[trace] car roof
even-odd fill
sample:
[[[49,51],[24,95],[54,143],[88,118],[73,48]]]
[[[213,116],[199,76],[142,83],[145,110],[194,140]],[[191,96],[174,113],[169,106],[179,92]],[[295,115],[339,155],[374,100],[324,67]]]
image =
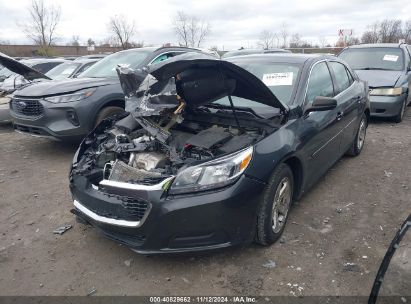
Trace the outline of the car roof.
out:
[[[146,51],[150,51],[154,52],[158,51],[162,51],[183,50],[188,50],[200,52],[202,51],[196,48],[185,47],[177,46],[171,46],[169,47],[147,47],[135,48],[119,51],[122,52],[127,52]]]
[[[263,54],[256,54],[240,56],[232,57],[226,59],[229,61],[233,61],[242,60],[246,61],[249,60],[259,60],[263,61],[268,60],[278,62],[291,63],[302,64],[308,61],[317,61],[323,59],[338,59],[337,57],[329,55],[315,54],[303,54],[281,53],[265,53]]]
[[[63,59],[49,58],[33,58],[29,59],[22,59],[20,62],[24,64],[26,63],[37,64],[53,62],[62,62],[60,63],[67,62],[71,62],[71,61]]]
[[[83,58],[73,61],[69,61],[67,62],[75,63],[86,64],[92,62],[97,62],[101,59],[95,58],[96,59],[90,58]]]
[[[348,48],[382,48],[386,47],[391,48],[398,48],[402,45],[406,45],[407,44],[399,43],[376,43],[374,44],[363,44],[355,45],[347,47]]]

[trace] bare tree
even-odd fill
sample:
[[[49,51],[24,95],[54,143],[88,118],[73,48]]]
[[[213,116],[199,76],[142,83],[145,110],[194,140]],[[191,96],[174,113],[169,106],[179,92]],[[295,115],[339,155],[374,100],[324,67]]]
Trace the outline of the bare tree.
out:
[[[301,39],[299,34],[298,33],[294,33],[291,38],[290,41],[290,48],[297,48],[301,47],[304,42]]]
[[[367,26],[367,30],[363,33],[361,40],[362,43],[377,43],[379,40],[379,31],[380,23],[378,22],[376,22],[372,24]]]
[[[328,44],[328,43],[327,39],[323,36],[319,36],[318,40],[321,48],[325,48]]]
[[[201,45],[211,32],[211,27],[209,23],[203,20],[199,20],[197,17],[189,15],[182,11],[178,11],[173,20],[173,27],[180,44],[187,47],[200,47]]]
[[[52,45],[56,40],[56,30],[58,25],[60,21],[61,11],[60,7],[54,6],[50,6],[46,7],[43,0],[32,0],[31,6],[28,9],[30,17],[30,21],[26,24],[21,25],[23,30],[29,39],[33,40],[35,44],[46,48]]]
[[[288,27],[286,23],[284,22],[281,26],[281,30],[280,34],[282,38],[283,42],[283,43],[282,47],[285,48],[287,47],[287,42],[289,34],[288,31]]]
[[[410,18],[405,24],[403,31],[403,38],[407,44],[411,44],[411,19]]]
[[[78,35],[73,35],[71,39],[67,44],[67,45],[72,46],[76,46],[76,47],[80,46],[80,39]]]
[[[264,49],[269,49],[274,47],[276,39],[277,41],[278,39],[278,38],[277,34],[276,34],[271,31],[267,30],[263,30],[260,34],[260,38],[257,44],[258,45]]]
[[[136,32],[136,27],[134,21],[129,21],[125,16],[121,15],[117,15],[110,18],[108,26],[113,35],[114,40],[124,49],[131,48],[131,40]]]
[[[402,34],[402,22],[401,20],[389,19],[385,19],[387,20],[383,20],[380,24],[379,36],[382,43],[397,43],[400,38],[401,40]]]
[[[87,46],[91,46],[96,44],[93,39],[89,38],[87,41]]]

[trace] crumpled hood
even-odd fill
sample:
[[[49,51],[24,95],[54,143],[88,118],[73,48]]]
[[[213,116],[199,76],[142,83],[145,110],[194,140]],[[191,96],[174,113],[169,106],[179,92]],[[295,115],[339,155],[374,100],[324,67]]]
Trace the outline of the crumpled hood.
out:
[[[211,98],[206,102],[207,98],[204,95],[204,103],[210,103],[220,98],[229,95],[234,96],[255,101],[272,107],[279,108],[284,111],[288,108],[283,104],[261,80],[251,73],[244,69],[230,62],[207,55],[203,54],[190,52],[180,55],[158,64],[151,66],[147,72],[160,81],[164,81],[181,73],[182,81],[182,91],[188,91],[196,88],[206,90],[205,95],[207,95],[207,91]],[[211,84],[222,84],[220,94],[209,87],[201,87],[201,82],[206,83],[207,81]],[[223,95],[216,98],[210,95]],[[199,104],[203,103],[195,101]]]
[[[56,95],[68,93],[73,92],[84,89],[94,87],[104,86],[114,84],[118,84],[119,82],[117,78],[72,78],[74,79],[68,78],[69,79],[49,81],[35,84],[22,88],[15,92],[15,95],[22,96],[38,97]]]
[[[401,76],[404,72],[402,71],[395,71],[373,70],[355,70],[356,74],[358,75],[360,79],[368,82],[370,88],[371,87],[394,87],[396,83]]]
[[[41,73],[14,59],[2,53],[0,53],[0,64],[2,65],[11,71],[18,74],[23,76],[26,79],[30,81],[36,79],[46,79],[50,80],[52,78],[50,78],[42,73]]]

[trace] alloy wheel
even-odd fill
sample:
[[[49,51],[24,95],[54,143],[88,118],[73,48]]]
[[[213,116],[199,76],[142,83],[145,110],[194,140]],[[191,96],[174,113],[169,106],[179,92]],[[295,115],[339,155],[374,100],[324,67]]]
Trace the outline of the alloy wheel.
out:
[[[291,190],[291,183],[288,177],[284,177],[278,185],[274,198],[273,206],[272,211],[272,229],[276,234],[281,230],[285,223],[287,216],[292,195]]]
[[[366,119],[364,118],[362,118],[359,129],[358,133],[357,142],[357,148],[359,151],[361,150],[363,146],[365,141],[366,131]]]

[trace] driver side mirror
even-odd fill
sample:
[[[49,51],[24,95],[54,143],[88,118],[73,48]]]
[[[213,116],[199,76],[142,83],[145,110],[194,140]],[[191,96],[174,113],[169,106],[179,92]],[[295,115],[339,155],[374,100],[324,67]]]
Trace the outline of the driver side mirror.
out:
[[[312,104],[305,112],[307,114],[311,112],[324,111],[332,110],[332,109],[336,108],[337,104],[337,100],[331,97],[317,96],[314,100]]]

